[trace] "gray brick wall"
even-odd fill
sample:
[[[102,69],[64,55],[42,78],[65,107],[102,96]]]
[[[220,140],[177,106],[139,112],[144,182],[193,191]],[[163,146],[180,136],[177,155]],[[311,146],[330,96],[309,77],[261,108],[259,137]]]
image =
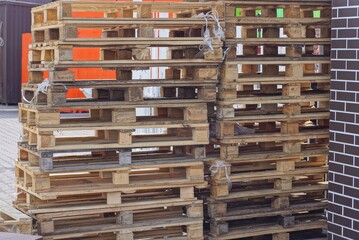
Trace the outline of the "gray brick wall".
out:
[[[331,131],[329,165],[329,180],[328,235],[330,240],[345,239],[359,239],[359,59],[359,0],[333,0],[332,43],[332,50],[331,54],[332,58],[331,103],[331,122],[330,127]]]

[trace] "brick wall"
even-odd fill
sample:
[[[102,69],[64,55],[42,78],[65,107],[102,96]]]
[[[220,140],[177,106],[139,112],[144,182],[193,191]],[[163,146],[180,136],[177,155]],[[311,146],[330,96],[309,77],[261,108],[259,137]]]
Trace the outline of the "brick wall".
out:
[[[331,89],[331,135],[329,165],[330,170],[329,175],[329,190],[328,225],[329,239],[359,239],[359,59],[359,0],[333,0],[332,43],[332,76]]]

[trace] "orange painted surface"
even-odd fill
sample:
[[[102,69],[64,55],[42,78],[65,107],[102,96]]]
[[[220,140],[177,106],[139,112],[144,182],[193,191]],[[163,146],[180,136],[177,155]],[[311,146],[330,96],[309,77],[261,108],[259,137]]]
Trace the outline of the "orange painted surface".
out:
[[[25,33],[23,34],[22,35],[22,60],[21,65],[22,63],[22,77],[21,79],[22,83],[26,83],[28,78],[28,60],[29,44],[31,44],[32,38],[31,33]]]

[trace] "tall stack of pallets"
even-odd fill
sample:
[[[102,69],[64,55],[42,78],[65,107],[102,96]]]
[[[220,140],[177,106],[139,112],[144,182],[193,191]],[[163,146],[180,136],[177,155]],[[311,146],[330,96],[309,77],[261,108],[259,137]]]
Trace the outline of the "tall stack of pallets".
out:
[[[114,239],[118,240],[145,239],[203,239],[203,203],[194,196],[194,188],[205,188],[203,161],[206,155],[205,145],[209,144],[209,128],[207,106],[213,106],[216,99],[216,83],[219,65],[222,59],[222,42],[212,38],[213,52],[203,47],[203,30],[219,25],[213,19],[209,19],[207,28],[203,15],[211,11],[222,13],[221,3],[158,3],[59,1],[32,9],[32,43],[29,54],[29,82],[23,86],[23,103],[19,104],[19,116],[23,131],[16,163],[17,195],[14,206],[33,217],[37,233],[48,239]],[[79,68],[85,72],[89,67],[116,71],[116,79],[78,80],[75,73]],[[82,48],[89,49],[100,49],[98,59],[74,59],[74,53]],[[151,68],[166,67],[165,76],[145,79],[135,76],[140,71],[147,71]],[[91,97],[84,99],[70,99],[66,97],[67,89],[92,89]],[[167,48],[165,59],[155,59],[151,54],[154,48]],[[102,31],[102,38],[86,37],[86,31]],[[158,96],[145,94],[147,87],[159,87]],[[93,12],[96,17],[83,19],[81,12]],[[159,29],[164,29],[165,35],[158,38],[153,34]],[[152,18],[158,12],[168,17],[157,19]],[[156,128],[157,134],[143,134]],[[66,113],[78,110],[83,113],[72,114]]]
[[[208,200],[210,227],[209,239],[269,239],[278,240],[301,239],[324,239],[323,231],[326,227],[324,210],[326,206],[326,186],[329,106],[330,58],[330,30],[331,2],[320,1],[239,1],[225,2],[225,45],[228,49],[226,59],[222,66],[216,109],[216,116],[213,122],[213,134],[211,141],[219,147],[220,155],[219,159],[208,162],[212,175],[210,183],[211,196]]]

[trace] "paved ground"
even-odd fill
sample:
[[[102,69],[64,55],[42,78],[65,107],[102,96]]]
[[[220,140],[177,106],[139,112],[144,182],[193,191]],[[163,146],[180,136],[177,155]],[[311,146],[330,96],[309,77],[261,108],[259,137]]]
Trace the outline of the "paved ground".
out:
[[[0,106],[0,199],[6,203],[11,204],[11,203],[15,196],[15,187],[14,166],[14,162],[17,156],[17,141],[19,140],[21,132],[20,123],[19,125],[17,116],[18,112],[16,107],[15,107]]]

